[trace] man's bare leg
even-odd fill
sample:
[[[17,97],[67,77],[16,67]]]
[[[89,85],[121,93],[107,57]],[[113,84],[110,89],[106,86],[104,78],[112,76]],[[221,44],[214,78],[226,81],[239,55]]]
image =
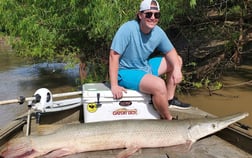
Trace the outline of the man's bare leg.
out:
[[[160,65],[158,72],[159,72],[159,75],[164,74],[166,74],[166,80],[167,98],[168,104],[169,104],[173,105],[172,107],[182,109],[187,109],[191,107],[191,105],[186,103],[184,103],[178,100],[175,96],[176,87],[178,83],[174,83],[174,81],[171,77],[171,74],[173,70],[171,65],[169,63],[165,58],[163,58]],[[178,57],[179,64],[180,70],[182,67],[182,59],[179,55]],[[171,107],[170,105],[168,106]]]
[[[163,79],[160,78],[152,75],[150,74],[146,74],[142,79],[140,85],[140,91],[145,93],[152,94],[152,100],[155,107],[157,111],[158,111],[162,118],[169,120],[172,120],[172,117],[169,111],[169,107],[167,99],[167,92],[166,85]]]

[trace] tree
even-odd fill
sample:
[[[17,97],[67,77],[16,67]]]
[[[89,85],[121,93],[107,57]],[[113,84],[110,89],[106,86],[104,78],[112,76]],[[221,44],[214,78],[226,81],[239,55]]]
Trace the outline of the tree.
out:
[[[57,56],[60,51],[64,50],[70,50],[71,46],[71,44],[74,40],[69,39],[70,35],[74,35],[76,31],[80,32],[86,28],[83,28],[85,20],[81,13],[81,9],[76,9],[76,5],[83,6],[86,4],[76,1],[69,1],[65,0],[60,2],[55,0],[51,1],[43,1],[21,0],[23,1],[15,0],[2,0],[0,3],[1,30],[5,32],[10,38],[11,43],[14,48],[18,54],[27,57],[31,57],[35,59],[46,60],[54,60]]]
[[[213,88],[220,88],[221,86],[218,81],[225,70],[229,67],[235,67],[238,65],[242,64],[242,58],[246,58],[252,49],[251,45],[252,41],[251,35],[252,27],[251,23],[252,15],[252,1],[242,0],[241,1],[235,0],[225,0],[211,1],[197,0],[197,4],[192,8],[186,9],[186,12],[175,17],[173,24],[173,28],[176,28],[176,37],[183,37],[182,39],[184,44],[179,51],[184,54],[185,68],[186,73],[184,73],[187,80],[186,84],[192,87],[196,85],[198,87],[206,86],[207,87],[214,85]]]
[[[59,1],[55,0],[50,1],[24,0],[1,0],[0,5],[0,17],[1,19],[0,30],[10,37],[11,44],[18,54],[27,57],[31,57],[37,60],[56,60],[71,53],[78,54],[91,54],[91,51],[97,49],[97,43],[108,46],[115,32],[121,24],[130,19],[134,19],[139,6],[140,1],[124,0],[125,1],[113,0],[88,0],[84,1],[78,0],[63,0]],[[161,7],[165,16],[162,19],[161,25],[167,30],[168,25],[175,13],[178,3],[173,1],[168,3],[162,2]]]

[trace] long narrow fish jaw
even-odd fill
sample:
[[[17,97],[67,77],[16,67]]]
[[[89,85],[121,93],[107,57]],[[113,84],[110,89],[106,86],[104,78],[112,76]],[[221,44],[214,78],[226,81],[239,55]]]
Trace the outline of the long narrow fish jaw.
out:
[[[193,120],[191,124],[188,128],[188,137],[194,142],[197,140],[206,136],[214,133],[221,130],[238,121],[248,116],[250,114],[246,113],[238,113],[229,116],[217,118],[208,119],[199,121],[195,120]]]

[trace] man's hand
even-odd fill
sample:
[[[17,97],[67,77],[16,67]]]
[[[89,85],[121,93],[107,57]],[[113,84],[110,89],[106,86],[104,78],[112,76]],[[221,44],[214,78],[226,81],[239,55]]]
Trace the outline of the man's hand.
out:
[[[124,87],[118,86],[112,86],[111,89],[113,96],[113,98],[118,99],[119,99],[123,97],[123,92],[127,93],[126,89]]]
[[[180,83],[182,81],[183,77],[182,73],[180,68],[176,69],[174,69],[171,75],[171,79],[172,79],[174,85],[176,85]]]

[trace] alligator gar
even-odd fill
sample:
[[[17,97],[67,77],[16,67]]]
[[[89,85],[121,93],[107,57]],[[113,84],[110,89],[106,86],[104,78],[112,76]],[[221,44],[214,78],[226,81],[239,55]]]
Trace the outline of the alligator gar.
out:
[[[127,149],[119,153],[116,157],[123,158],[128,157],[141,148],[146,148],[165,147],[177,145],[188,144],[188,149],[190,149],[191,145],[199,139],[225,128],[231,124],[236,122],[248,116],[248,113],[238,113],[230,116],[215,118],[190,119],[180,120],[174,120],[170,121],[164,120],[122,120],[103,122],[95,123],[75,124],[65,125],[62,127],[49,134],[38,136],[29,136],[20,138],[10,141],[6,148],[2,151],[2,156],[6,158],[21,157],[36,157],[40,156],[53,157],[59,157],[82,152],[103,150],[125,148]]]

